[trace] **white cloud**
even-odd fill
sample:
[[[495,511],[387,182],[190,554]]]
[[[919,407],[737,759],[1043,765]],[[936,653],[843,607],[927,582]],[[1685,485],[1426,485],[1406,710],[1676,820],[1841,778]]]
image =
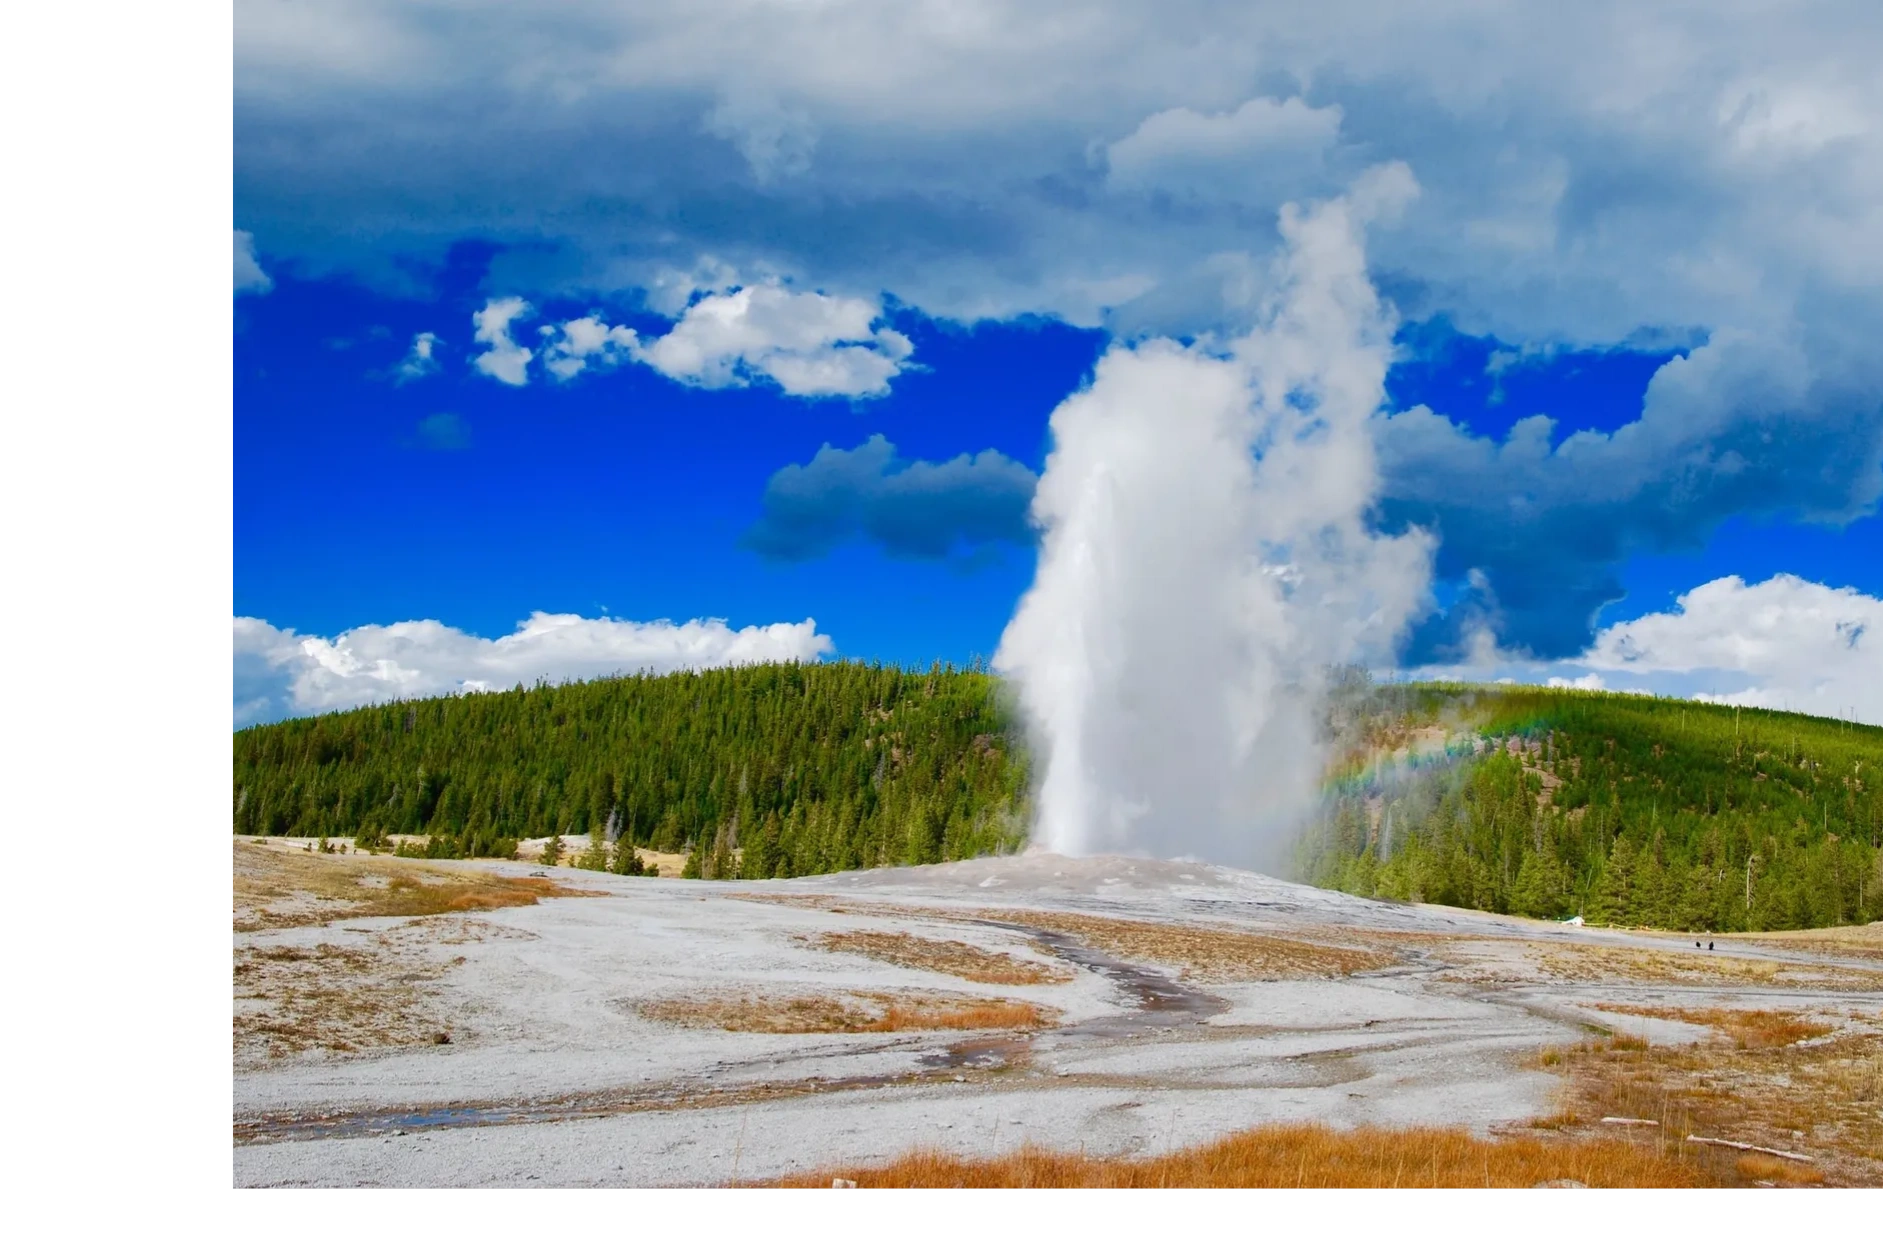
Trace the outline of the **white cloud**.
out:
[[[930,313],[959,320],[1036,313],[1103,321],[1108,280],[1143,276],[1162,331],[1190,333],[1223,317],[1220,291],[1194,272],[1200,258],[1273,248],[1272,213],[1285,201],[1326,195],[1366,164],[1404,159],[1428,192],[1403,226],[1374,242],[1380,271],[1407,280],[1396,300],[1414,318],[1448,308],[1469,331],[1495,331],[1511,344],[1614,344],[1643,329],[1779,325],[1797,307],[1857,298],[1874,315],[1883,278],[1883,32],[1872,0],[1803,0],[1789,5],[1647,5],[1621,0],[1541,7],[1526,0],[1263,0],[987,0],[983,4],[752,4],[744,0],[648,0],[632,5],[462,6],[441,23],[430,0],[326,0],[316,21],[292,4],[254,0],[236,14],[236,156],[245,220],[300,251],[383,254],[386,237],[555,239],[565,252],[530,251],[577,290],[646,287],[657,272],[708,254],[745,266],[763,258],[826,291],[887,292]],[[311,144],[389,108],[405,120],[357,145]],[[1140,194],[1173,181],[1195,201],[1158,213]]]
[[[294,633],[254,618],[234,618],[235,724],[240,725],[412,697],[501,689],[545,679],[555,682],[641,672],[663,673],[769,661],[810,661],[833,650],[832,641],[809,620],[732,629],[721,619],[641,622],[535,612],[510,635],[488,640],[429,620],[362,626],[329,638]]]
[[[1692,695],[1720,702],[1858,718],[1883,724],[1883,600],[1849,588],[1833,588],[1783,574],[1750,586],[1737,576],[1716,579],[1678,597],[1678,611],[1652,614],[1603,629],[1582,662],[1595,667],[1638,674],[1715,672],[1714,684],[1693,687]]]
[[[530,312],[532,308],[523,298],[514,296],[489,300],[473,317],[474,340],[488,349],[474,358],[472,362],[477,371],[512,386],[522,386],[527,383],[527,368],[534,356],[531,350],[520,345],[513,339],[510,329],[512,322]]]
[[[1734,575],[1708,582],[1678,597],[1674,611],[1649,614],[1604,628],[1588,651],[1572,659],[1544,660],[1481,653],[1463,666],[1435,666],[1409,671],[1409,677],[1431,680],[1490,680],[1575,689],[1649,693],[1883,723],[1883,600],[1851,588],[1834,588],[1782,573],[1753,585]]]
[[[434,353],[440,340],[435,333],[427,331],[416,334],[407,355],[393,370],[396,383],[402,384],[423,378],[436,372],[441,366]]]
[[[1299,188],[1303,177],[1319,171],[1326,152],[1338,139],[1342,112],[1338,105],[1315,108],[1296,96],[1283,100],[1255,97],[1228,113],[1206,114],[1187,108],[1166,109],[1144,120],[1131,134],[1107,147],[1109,186],[1125,191],[1165,191],[1192,197],[1217,197],[1232,201],[1271,200],[1277,188]]]
[[[702,256],[686,267],[660,267],[647,286],[647,302],[649,309],[669,318],[676,319],[702,294],[729,292],[740,285],[738,270],[713,256]]]
[[[559,381],[569,381],[592,364],[603,367],[614,367],[624,359],[633,357],[640,347],[636,331],[626,326],[611,326],[595,316],[584,316],[559,325],[548,325],[539,330],[548,340],[543,349],[544,367]]]
[[[671,378],[711,389],[768,379],[791,395],[864,397],[887,393],[889,380],[898,374],[914,348],[907,338],[890,327],[877,327],[882,308],[875,301],[794,291],[774,280],[726,292],[708,293],[694,301],[667,334],[647,344],[636,357]]]
[[[542,328],[544,365],[557,380],[568,381],[589,368],[611,368],[632,360],[689,385],[716,390],[769,381],[791,396],[871,397],[888,392],[890,380],[902,371],[914,346],[905,336],[881,322],[882,308],[876,301],[792,290],[780,280],[691,294],[669,333],[646,341],[632,328],[591,315]],[[522,384],[521,366],[513,383]]]
[[[817,139],[817,130],[804,110],[785,108],[774,98],[738,89],[720,101],[701,122],[708,133],[732,143],[746,160],[755,182],[765,186],[780,178],[800,174],[808,169]]]
[[[234,230],[234,293],[266,293],[273,288],[273,280],[262,270],[255,256],[252,232]]]
[[[1623,595],[1619,568],[1629,555],[1697,548],[1725,519],[1785,514],[1826,524],[1844,524],[1874,511],[1883,490],[1883,375],[1869,384],[1852,379],[1854,360],[1836,345],[1740,331],[1720,331],[1707,344],[1668,360],[1651,377],[1637,418],[1611,428],[1564,432],[1547,414],[1524,417],[1497,438],[1419,406],[1375,419],[1374,430],[1385,480],[1388,519],[1422,524],[1442,538],[1437,576],[1454,582],[1475,568],[1484,579],[1431,630],[1441,658],[1481,621],[1505,648],[1552,660],[1585,650],[1599,609]]]

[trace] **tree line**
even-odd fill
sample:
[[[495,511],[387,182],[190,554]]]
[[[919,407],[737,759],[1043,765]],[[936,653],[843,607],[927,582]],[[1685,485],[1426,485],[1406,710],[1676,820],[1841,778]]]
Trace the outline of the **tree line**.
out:
[[[1883,767],[1883,729],[1802,715],[1618,694],[1591,695],[1544,689],[1422,685],[1376,689],[1346,714],[1354,738],[1348,776],[1336,780],[1297,852],[1299,872],[1311,882],[1363,895],[1548,917],[1580,914],[1593,923],[1699,931],[1788,929],[1867,922],[1883,914],[1883,819],[1876,784]],[[1455,731],[1443,748],[1392,755],[1416,731]]]
[[[978,668],[917,671],[857,663],[758,665],[657,677],[641,676],[386,704],[243,730],[235,734],[234,821],[238,833],[355,838],[359,846],[430,857],[513,856],[521,838],[587,834],[576,864],[631,875],[642,870],[637,847],[686,854],[686,875],[756,879],[1015,852],[1025,841],[1028,761],[997,681]],[[1365,896],[1679,930],[1778,929],[1869,921],[1883,912],[1883,814],[1876,805],[1883,730],[1829,719],[1636,696],[1438,683],[1381,687],[1349,674],[1333,690],[1328,735],[1347,750],[1294,854],[1299,878]]]
[[[237,833],[353,837],[370,849],[392,836],[424,836],[391,842],[400,852],[433,857],[514,856],[521,838],[588,833],[579,864],[636,873],[635,846],[688,854],[688,874],[758,878],[963,858],[1017,849],[1024,836],[1026,763],[990,675],[940,664],[926,673],[859,663],[757,665],[660,676],[637,676],[386,704],[241,730],[234,735],[234,820]]]

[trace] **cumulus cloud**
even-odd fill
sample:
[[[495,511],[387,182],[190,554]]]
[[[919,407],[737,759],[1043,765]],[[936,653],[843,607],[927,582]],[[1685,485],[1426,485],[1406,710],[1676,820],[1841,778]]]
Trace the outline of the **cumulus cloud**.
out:
[[[527,383],[527,369],[534,356],[531,350],[517,343],[511,333],[511,324],[531,311],[531,305],[520,297],[490,299],[473,317],[474,341],[488,348],[471,360],[476,371],[509,385],[521,387]]]
[[[1297,96],[1282,100],[1255,97],[1229,113],[1207,114],[1188,108],[1167,109],[1144,120],[1131,134],[1107,146],[1108,186],[1120,190],[1164,192],[1191,197],[1263,202],[1277,187],[1298,188],[1321,168],[1325,152],[1337,141],[1342,111],[1337,105],[1314,108]]]
[[[868,397],[888,392],[890,380],[901,372],[914,347],[905,336],[881,322],[882,307],[872,300],[793,291],[780,283],[770,282],[701,296],[688,307],[671,330],[635,353],[638,360],[674,379],[709,388],[721,388],[769,379],[788,395]]]
[[[402,384],[421,379],[438,371],[441,366],[436,356],[436,349],[441,341],[434,332],[417,333],[407,354],[394,369],[394,383]]]
[[[426,0],[332,0],[314,21],[292,4],[246,4],[235,20],[237,209],[277,247],[375,265],[389,243],[440,246],[469,235],[561,245],[531,254],[577,288],[635,285],[704,255],[776,265],[827,291],[886,292],[938,316],[963,319],[1036,313],[1103,321],[1113,280],[1138,276],[1169,331],[1187,333],[1222,316],[1223,294],[1196,275],[1197,260],[1276,243],[1271,215],[1283,202],[1321,194],[1381,159],[1407,160],[1428,192],[1402,228],[1374,242],[1382,271],[1406,281],[1394,300],[1415,319],[1441,308],[1512,343],[1612,344],[1640,329],[1742,324],[1823,293],[1861,296],[1883,290],[1883,127],[1883,35],[1868,0],[1821,0],[1718,12],[1604,0],[1545,9],[1517,0],[1411,6],[1380,0],[998,0],[982,5],[751,5],[739,0],[660,0],[632,5],[473,6],[441,24]],[[1168,179],[1195,194],[1161,212],[1138,194]],[[366,133],[360,122],[392,111],[403,124]],[[1321,152],[1324,163],[1277,156]]]
[[[1631,553],[1696,547],[1728,516],[1778,514],[1834,525],[1872,511],[1883,492],[1883,381],[1854,382],[1838,363],[1838,346],[1728,333],[1663,365],[1649,385],[1639,419],[1612,432],[1582,431],[1559,436],[1548,416],[1525,418],[1501,440],[1477,435],[1423,407],[1380,418],[1375,427],[1384,481],[1383,516],[1393,524],[1420,524],[1441,539],[1436,575],[1471,586],[1446,614],[1423,627],[1413,655],[1423,661],[1461,658],[1474,634],[1488,628],[1503,647],[1545,658],[1573,656],[1589,645],[1600,608],[1623,595],[1619,566]]]
[[[314,19],[293,4],[240,5],[235,24],[235,207],[272,250],[369,275],[467,237],[532,246],[499,256],[504,293],[621,295],[679,319],[649,365],[700,386],[764,382],[798,394],[880,394],[908,357],[890,332],[855,332],[799,349],[757,331],[769,289],[735,301],[734,276],[784,273],[809,292],[883,294],[944,320],[1049,316],[1130,334],[1239,334],[1260,319],[1281,205],[1344,187],[1362,167],[1398,159],[1424,194],[1368,240],[1372,275],[1401,314],[1523,347],[1665,346],[1689,352],[1662,372],[1637,424],[1612,434],[1565,435],[1539,419],[1500,440],[1479,439],[1428,412],[1380,422],[1383,524],[1421,524],[1440,537],[1440,580],[1484,579],[1414,642],[1420,660],[1450,659],[1479,630],[1544,660],[1582,652],[1628,553],[1691,546],[1733,513],[1842,521],[1876,503],[1883,371],[1872,333],[1883,321],[1883,46],[1872,0],[1812,0],[1732,11],[1599,0],[1564,7],[1500,0],[1413,6],[1378,0],[995,0],[983,5],[751,5],[739,0],[655,0],[633,5],[471,6],[443,24],[424,0],[331,0]],[[500,379],[524,380],[529,351],[486,343]],[[557,360],[574,374],[612,361],[587,353]]]
[[[1678,597],[1674,609],[1616,623],[1602,630],[1585,653],[1555,661],[1499,654],[1487,646],[1462,667],[1429,666],[1411,671],[1409,676],[1432,679],[1518,682],[1576,689],[1649,693],[1855,719],[1879,724],[1883,715],[1883,599],[1851,588],[1833,588],[1784,573],[1753,585],[1734,575],[1708,582]]]
[[[746,161],[755,181],[764,186],[782,177],[800,174],[809,168],[818,133],[806,111],[783,107],[776,99],[737,88],[714,107],[701,122],[708,133],[732,143]]]
[[[624,326],[611,326],[597,316],[591,315],[544,327],[539,331],[547,340],[542,351],[545,369],[559,381],[569,381],[592,365],[611,369],[640,349],[638,336],[634,329]]]
[[[776,279],[685,295],[672,327],[663,335],[646,339],[630,325],[613,325],[596,313],[538,328],[541,341],[535,353],[516,342],[510,324],[530,308],[518,297],[490,301],[475,317],[478,341],[493,348],[476,359],[478,370],[514,385],[524,385],[533,356],[557,381],[568,382],[587,370],[609,370],[633,361],[690,386],[717,389],[769,383],[790,396],[871,398],[889,392],[889,382],[907,366],[913,343],[883,320],[882,306],[873,300],[796,290]],[[680,274],[664,277],[669,290],[693,279]]]
[[[245,293],[266,293],[272,289],[273,281],[261,268],[254,254],[253,235],[248,231],[234,230],[234,294],[239,295]]]
[[[1423,407],[1376,415],[1371,425],[1379,462],[1380,494],[1375,516],[1389,532],[1416,525],[1438,541],[1434,575],[1458,591],[1447,607],[1418,627],[1406,649],[1410,663],[1572,658],[1591,646],[1600,609],[1623,595],[1620,567],[1631,554],[1695,547],[1734,514],[1778,515],[1837,525],[1872,511],[1883,492],[1883,395],[1832,383],[1811,361],[1829,350],[1724,334],[1662,366],[1649,385],[1639,419],[1610,433],[1588,430],[1560,434],[1548,416],[1525,418],[1501,438],[1484,437]],[[921,502],[916,518],[942,529],[903,554],[934,554],[946,521],[964,519],[983,537],[1020,538],[1024,527],[1017,491],[1024,467],[991,451],[978,456],[977,477],[1000,467],[1001,492],[982,499],[894,494],[893,447],[874,439],[853,451],[823,450],[808,467],[791,466],[774,476],[752,545],[773,555],[815,554],[855,535],[891,542],[867,513]],[[1362,181],[1356,197],[1374,213],[1391,213],[1410,192],[1397,174]],[[965,453],[939,468],[966,467]]]
[[[1755,585],[1733,575],[1709,582],[1679,597],[1676,611],[1651,614],[1603,629],[1582,661],[1594,667],[1640,675],[1675,672],[1693,675],[1712,670],[1725,685],[1694,688],[1698,697],[1728,703],[1850,717],[1883,724],[1883,600],[1850,588],[1832,588],[1783,573]]]
[[[642,672],[660,673],[771,661],[810,661],[833,650],[833,643],[809,620],[732,629],[721,619],[642,622],[535,612],[511,634],[490,640],[429,620],[362,626],[329,638],[299,634],[251,617],[234,618],[235,722],[237,726],[405,698],[507,688],[544,679],[554,682]]]
[[[941,463],[899,460],[895,446],[878,434],[850,451],[824,445],[807,465],[788,465],[771,476],[764,494],[762,518],[746,536],[746,545],[774,559],[799,560],[819,555],[854,539],[867,539],[898,557],[937,559],[1003,541],[1026,545],[1034,540],[1027,514],[1037,479],[1030,469],[995,450],[960,455]]]

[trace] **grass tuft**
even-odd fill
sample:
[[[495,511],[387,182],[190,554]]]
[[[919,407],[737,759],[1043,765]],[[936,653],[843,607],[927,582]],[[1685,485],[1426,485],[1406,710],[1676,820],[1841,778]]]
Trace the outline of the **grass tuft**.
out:
[[[840,1176],[861,1188],[1346,1188],[1526,1187],[1569,1180],[1593,1187],[1683,1187],[1719,1184],[1706,1163],[1619,1140],[1567,1141],[1537,1137],[1479,1138],[1463,1130],[1436,1128],[1335,1130],[1319,1124],[1268,1126],[1167,1155],[1141,1158],[1107,1158],[1027,1147],[997,1157],[970,1159],[932,1150],[918,1150],[877,1167],[835,1167],[784,1179],[776,1185],[827,1188]]]
[[[898,966],[944,973],[974,982],[998,985],[1026,985],[1069,982],[1073,975],[1063,968],[1005,953],[982,949],[965,943],[899,933],[872,931],[852,931],[822,934],[815,942],[820,949],[858,954]]]
[[[1798,1039],[1797,1016],[1782,1012],[1721,1012],[1725,1035],[1682,1046],[1651,1046],[1632,1038],[1604,1038],[1567,1049],[1552,1068],[1567,1080],[1562,1107],[1585,1117],[1618,1116],[1654,1119],[1658,1126],[1630,1138],[1663,1148],[1694,1134],[1809,1155],[1831,1185],[1883,1185],[1883,1036],[1855,1026],[1832,1040]],[[1734,1180],[1732,1157],[1721,1156],[1725,1178]],[[1649,1008],[1658,1017],[1675,1017],[1669,1008]]]
[[[268,847],[256,848],[237,842],[234,852],[235,930],[247,932],[329,923],[339,919],[369,917],[416,917],[532,905],[546,897],[598,895],[544,878],[514,878],[460,863],[428,863],[406,859],[284,851]]]
[[[1803,1017],[1793,1012],[1776,1010],[1746,1010],[1727,1008],[1670,1008],[1617,1004],[1596,1004],[1596,1009],[1617,1013],[1712,1027],[1724,1033],[1741,1049],[1761,1049],[1785,1046],[1827,1034],[1833,1029],[1832,1023]]]

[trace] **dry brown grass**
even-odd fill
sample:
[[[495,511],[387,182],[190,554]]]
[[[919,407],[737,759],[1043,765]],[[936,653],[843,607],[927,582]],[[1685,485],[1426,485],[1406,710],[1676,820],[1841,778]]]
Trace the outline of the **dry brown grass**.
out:
[[[1790,948],[1869,961],[1883,961],[1883,921],[1866,925],[1806,930],[1744,934],[1743,939],[1768,942]]]
[[[410,859],[297,852],[239,842],[234,846],[234,925],[238,933],[328,923],[338,919],[383,916],[412,917],[529,905],[548,897],[595,895],[545,878],[517,878],[498,875],[469,864],[424,862]]]
[[[236,950],[234,969],[234,1050],[239,1065],[318,1049],[343,1055],[376,1048],[434,1042],[445,1026],[430,1000],[429,985],[453,966],[416,959],[396,948],[354,949],[323,943],[311,948],[288,946],[249,947]]]
[[[1593,1121],[1606,1115],[1650,1119],[1659,1125],[1639,1140],[1679,1144],[1691,1133],[1804,1154],[1831,1184],[1883,1186],[1883,1035],[1852,1030],[1829,1041],[1757,1045],[1722,1037],[1684,1046],[1651,1046],[1634,1038],[1601,1039],[1543,1056],[1540,1064],[1566,1076],[1564,1110]]]
[[[1758,1154],[1748,1154],[1735,1161],[1735,1170],[1744,1180],[1756,1184],[1793,1185],[1822,1185],[1825,1181],[1825,1173],[1813,1166]]]
[[[1883,973],[1816,963],[1737,958],[1703,952],[1602,945],[1549,945],[1531,945],[1528,950],[1536,966],[1549,976],[1567,981],[1644,983],[1693,987],[1768,987],[1853,992],[1883,992]]]
[[[902,967],[946,973],[974,982],[998,985],[1026,985],[1063,983],[1072,980],[1072,973],[1041,961],[1025,959],[1012,954],[986,950],[961,942],[873,930],[821,934],[814,942],[819,949],[857,954]]]
[[[1019,911],[985,911],[976,916],[1070,935],[1089,947],[1117,958],[1177,967],[1189,979],[1218,982],[1339,977],[1396,965],[1401,958],[1388,950],[1370,946],[1340,946],[1236,929],[1182,926],[1083,914]]]
[[[970,920],[1008,923],[1062,933],[1113,957],[1180,968],[1188,978],[1207,982],[1331,978],[1398,965],[1406,960],[1403,949],[1450,938],[1412,933],[1401,934],[1310,928],[1283,934],[1230,927],[1198,927],[1086,914],[989,908],[916,907],[818,894],[734,894],[734,898],[834,913],[947,922]]]
[[[1054,1022],[1046,1010],[1031,1003],[951,994],[855,992],[844,994],[765,995],[734,992],[643,1003],[638,1010],[648,1018],[689,1027],[716,1028],[734,1032],[781,1033],[887,1033],[938,1030],[1018,1030],[1040,1028]]]
[[[1804,1017],[1794,1012],[1775,1010],[1748,1010],[1725,1008],[1673,1008],[1597,1003],[1595,1009],[1616,1013],[1673,1021],[1716,1028],[1732,1039],[1739,1049],[1781,1047],[1824,1035],[1832,1031],[1834,1024]]]
[[[1569,1141],[1535,1137],[1480,1139],[1463,1130],[1434,1128],[1334,1130],[1320,1125],[1278,1125],[1256,1129],[1195,1148],[1150,1158],[1102,1158],[1026,1147],[1005,1156],[974,1160],[921,1149],[879,1167],[835,1167],[783,1180],[775,1184],[805,1188],[828,1187],[840,1176],[868,1188],[1195,1188],[1526,1187],[1564,1179],[1595,1187],[1683,1187],[1719,1184],[1710,1161],[1615,1139]]]

